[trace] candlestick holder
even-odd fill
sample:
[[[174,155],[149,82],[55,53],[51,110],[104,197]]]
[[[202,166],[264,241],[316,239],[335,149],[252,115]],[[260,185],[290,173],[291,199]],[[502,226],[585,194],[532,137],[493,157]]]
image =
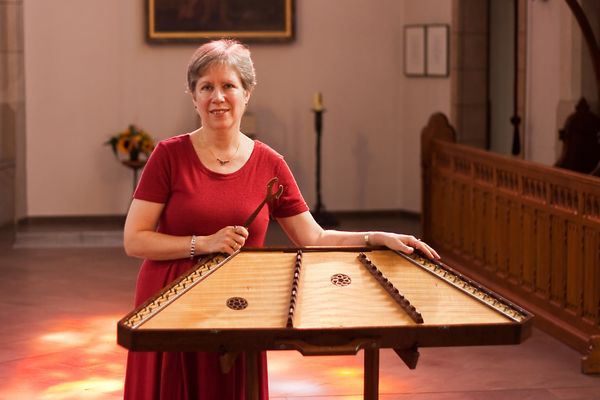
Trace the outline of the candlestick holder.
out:
[[[322,125],[323,114],[325,110],[321,107],[316,107],[312,110],[315,116],[316,146],[316,188],[317,202],[314,209],[311,212],[316,221],[323,227],[337,227],[339,223],[334,216],[325,210],[325,206],[322,201],[321,192],[321,151]]]

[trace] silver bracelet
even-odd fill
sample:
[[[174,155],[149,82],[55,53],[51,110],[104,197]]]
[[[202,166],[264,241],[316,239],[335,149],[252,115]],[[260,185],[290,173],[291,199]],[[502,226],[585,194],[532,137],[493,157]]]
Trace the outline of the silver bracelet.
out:
[[[194,235],[192,235],[190,245],[190,259],[193,260],[195,256],[195,252],[196,236]]]

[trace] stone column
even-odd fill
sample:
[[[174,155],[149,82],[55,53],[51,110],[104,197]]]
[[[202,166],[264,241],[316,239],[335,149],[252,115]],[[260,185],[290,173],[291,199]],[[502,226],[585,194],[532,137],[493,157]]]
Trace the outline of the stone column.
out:
[[[25,164],[24,87],[24,52],[23,29],[23,0],[0,0],[0,189],[0,226],[14,223],[21,216],[25,215]]]
[[[451,36],[451,45],[453,49],[451,61],[451,85],[452,97],[451,120],[457,131],[459,143],[481,148],[487,148],[487,116],[488,112],[487,97],[488,62],[487,58],[488,44],[488,2],[479,0],[453,0],[453,22]]]
[[[488,58],[489,46],[488,42],[489,28],[489,5],[487,1],[477,0],[453,0],[451,43],[452,52],[451,65],[451,92],[452,102],[450,119],[457,132],[459,143],[485,149],[489,146],[488,129],[489,131],[488,88],[489,71]],[[518,36],[518,96],[517,103],[518,113],[521,120],[521,132],[523,132],[525,113],[526,41],[527,0],[516,0],[519,7]]]

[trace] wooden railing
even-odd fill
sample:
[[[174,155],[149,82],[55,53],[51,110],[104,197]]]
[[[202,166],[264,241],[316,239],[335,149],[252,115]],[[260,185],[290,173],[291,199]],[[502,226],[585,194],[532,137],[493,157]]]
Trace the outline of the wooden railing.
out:
[[[440,250],[446,263],[504,295],[536,315],[535,325],[583,353],[582,370],[587,373],[600,373],[600,178],[581,174],[492,153],[454,143],[455,134],[444,114],[433,114],[422,133],[423,203],[423,234],[427,241]]]

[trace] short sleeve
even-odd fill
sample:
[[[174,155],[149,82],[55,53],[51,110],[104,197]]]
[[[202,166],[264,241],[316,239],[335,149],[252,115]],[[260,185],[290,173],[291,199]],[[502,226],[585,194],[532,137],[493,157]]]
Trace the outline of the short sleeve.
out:
[[[279,182],[284,188],[283,192],[279,199],[275,200],[272,205],[271,215],[276,218],[284,218],[293,216],[309,210],[309,208],[302,195],[295,179],[289,167],[283,158],[281,156],[277,170],[277,175]]]
[[[171,189],[171,170],[169,160],[168,148],[161,141],[151,154],[141,175],[140,180],[133,197],[137,199],[149,201],[157,203],[166,203],[170,195]]]

